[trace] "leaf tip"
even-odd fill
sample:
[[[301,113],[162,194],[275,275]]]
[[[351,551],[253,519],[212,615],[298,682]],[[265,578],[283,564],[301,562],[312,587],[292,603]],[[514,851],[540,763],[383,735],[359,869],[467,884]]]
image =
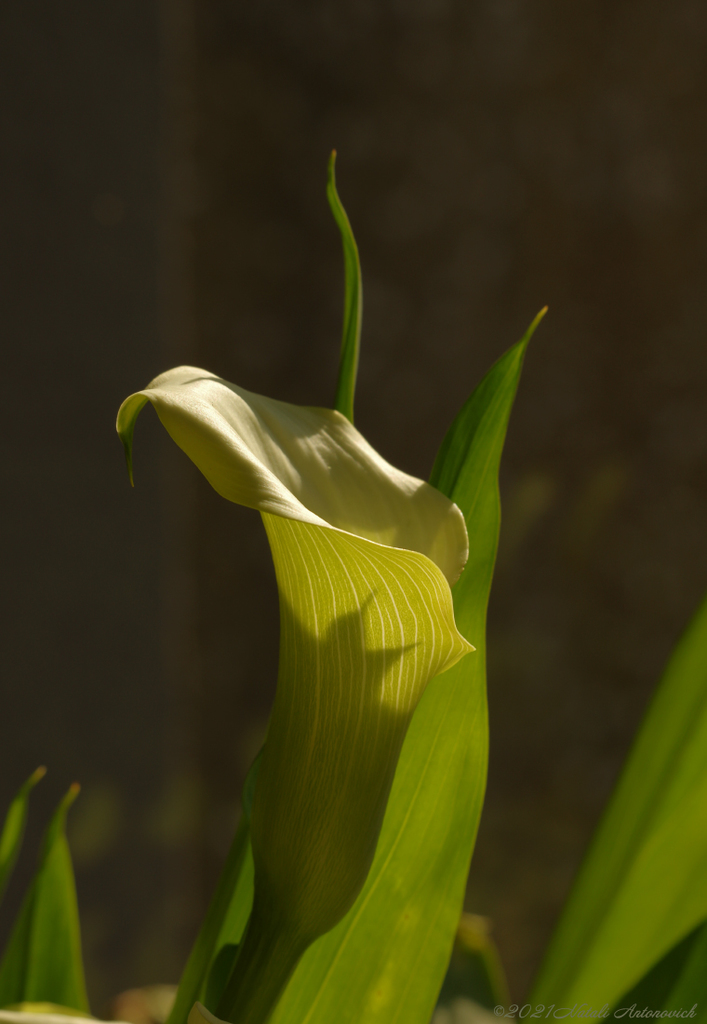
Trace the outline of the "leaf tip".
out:
[[[332,149],[329,157],[327,169],[327,185],[326,189],[327,197],[330,207],[338,222],[337,214],[340,203],[336,187],[336,183],[335,166],[337,153],[336,149]]]
[[[66,810],[73,804],[80,792],[82,786],[77,782],[73,782],[70,786],[64,799]]]
[[[535,331],[547,312],[549,307],[545,304],[536,315],[518,344],[517,345],[518,351],[524,354],[531,339],[534,335]]]
[[[28,784],[32,787],[38,783],[46,774],[47,770],[45,766],[42,765],[37,767],[28,780]]]
[[[548,305],[544,305],[541,309],[536,316],[532,322],[528,331],[528,334],[531,335],[535,330],[545,316],[549,309]]]

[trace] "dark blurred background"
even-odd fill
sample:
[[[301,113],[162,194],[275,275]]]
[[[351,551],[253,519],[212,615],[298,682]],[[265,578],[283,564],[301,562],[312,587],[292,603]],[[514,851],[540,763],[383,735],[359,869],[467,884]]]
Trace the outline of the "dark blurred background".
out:
[[[707,209],[707,7],[696,0],[467,0],[258,0],[126,0],[116,3],[5,0],[0,15],[3,403],[2,723],[0,793],[3,804],[38,763],[50,770],[35,795],[23,862],[1,914],[0,937],[7,935],[49,810],[75,777],[84,787],[70,819],[91,995],[98,1013],[122,987],[176,979],[235,826],[241,781],[262,739],[276,670],[277,602],[265,539],[257,514],[223,503],[164,437],[151,410],[142,416],[136,435],[136,488],[130,491],[113,425],[119,401],[169,365],[191,361],[264,394],[295,402],[331,404],[336,374],[343,278],[339,239],[325,201],[326,156],[336,146],[339,187],[363,256],[365,312],[356,424],[389,461],[424,478],[450,419],[492,362],[519,337],[543,303],[551,309],[532,344],[508,437],[501,482],[505,521],[489,619],[489,691],[492,742],[488,796],[470,879],[468,908],[491,917],[515,998],[522,997],[665,659],[707,585]]]

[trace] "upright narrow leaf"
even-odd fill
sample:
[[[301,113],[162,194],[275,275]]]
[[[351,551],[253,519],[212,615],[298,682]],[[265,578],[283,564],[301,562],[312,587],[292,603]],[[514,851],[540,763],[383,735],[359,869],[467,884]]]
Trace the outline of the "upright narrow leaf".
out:
[[[72,785],[53,816],[44,837],[38,869],[27,893],[9,939],[0,967],[0,1007],[20,1003],[54,1003],[81,1011],[89,1011],[82,962],[79,924],[74,877],[65,830],[66,813],[80,791],[78,785]]]
[[[242,792],[242,816],[211,901],[181,978],[167,1024],[185,1024],[195,1000],[200,999],[211,1011],[221,996],[234,958],[233,952],[241,941],[252,908],[253,896],[254,869],[250,837],[250,824],[255,782],[262,754],[262,749],[255,759],[247,775]],[[222,955],[227,946],[231,954]],[[226,963],[230,968],[224,973]]]
[[[17,859],[23,839],[27,815],[30,791],[45,774],[47,770],[43,767],[38,767],[23,784],[9,807],[0,838],[0,899],[1,899]]]
[[[427,686],[404,743],[373,865],[359,899],[340,924],[311,947],[303,958],[273,1016],[275,1024],[428,1024],[444,977],[462,907],[468,870],[485,789],[488,742],[484,650],[486,608],[495,558],[499,525],[498,466],[527,343],[539,318],[520,342],[497,362],[463,408],[443,444],[430,480],[463,509],[470,538],[469,559],[453,591],[456,622],[477,650]]]
[[[675,651],[643,721],[622,774],[591,845],[550,946],[532,995],[532,1002],[573,1002],[577,1000],[611,1004],[641,979],[666,953],[707,917],[707,665],[707,603],[705,599]]]
[[[335,181],[335,167],[336,151],[332,151],[329,162],[328,173],[327,196],[333,215],[340,230],[343,248],[345,275],[344,315],[338,380],[334,408],[353,422],[354,399],[359,356],[362,310],[362,286],[360,262],[358,250],[348,217],[337,193]]]
[[[166,1024],[184,1024],[195,1001],[202,996],[209,970],[220,949],[229,942],[239,942],[246,923],[252,900],[252,856],[249,846],[249,822],[244,815],[239,824],[223,869],[180,981],[174,1003]]]

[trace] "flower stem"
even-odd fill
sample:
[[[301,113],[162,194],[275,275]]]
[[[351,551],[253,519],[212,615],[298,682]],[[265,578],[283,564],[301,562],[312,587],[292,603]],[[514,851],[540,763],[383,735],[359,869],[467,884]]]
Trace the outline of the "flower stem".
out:
[[[272,913],[260,913],[258,906],[254,906],[252,915],[226,988],[216,1009],[216,1016],[233,1024],[266,1024],[275,1008],[290,978],[309,943],[290,929],[275,925]]]

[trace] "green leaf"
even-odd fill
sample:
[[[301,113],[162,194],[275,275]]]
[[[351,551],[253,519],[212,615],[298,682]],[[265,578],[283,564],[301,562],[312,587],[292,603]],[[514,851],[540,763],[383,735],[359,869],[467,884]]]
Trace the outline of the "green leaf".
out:
[[[427,686],[404,743],[373,865],[360,897],[341,923],[306,952],[273,1016],[273,1024],[402,1024],[428,1024],[445,974],[463,902],[467,875],[485,789],[488,742],[484,653],[485,619],[499,530],[498,468],[508,421],[528,341],[537,323],[537,317],[524,339],[497,362],[458,415],[445,440],[431,478],[464,511],[471,541],[468,563],[453,591],[455,614],[460,630],[475,643],[479,652],[466,658]]]
[[[238,943],[228,943],[221,947],[210,968],[204,994],[203,1003],[207,1009],[213,1011],[221,998],[224,991],[238,952]]]
[[[438,1006],[450,1006],[457,998],[465,998],[491,1010],[498,1005],[508,1007],[510,1003],[508,988],[498,951],[491,937],[488,919],[475,915],[464,913],[461,918],[455,939],[452,954],[438,1002]]]
[[[250,848],[248,819],[243,815],[239,824],[223,869],[180,981],[173,1006],[166,1024],[184,1024],[194,1003],[204,992],[208,974],[221,949],[227,944],[240,942],[252,906],[253,875],[252,854]]]
[[[665,1007],[668,1011],[691,1006],[696,1002],[699,1007],[696,1017],[699,1022],[707,1021],[707,924],[702,924],[693,934],[694,938],[681,971],[664,1002]]]
[[[319,935],[335,925],[356,899],[370,866],[401,745],[414,710],[430,678],[448,668],[472,648],[455,628],[450,583],[459,575],[467,554],[466,529],[461,511],[431,486],[388,465],[343,416],[335,411],[297,407],[254,395],[198,369],[183,367],[162,375],[142,392],[127,399],[118,415],[118,428],[129,452],[134,420],[148,399],[172,436],[223,496],[261,511],[271,545],[280,595],[282,643],[277,693],[256,784],[252,821],[255,882],[254,909],[218,1014],[246,1021],[262,1021],[303,951]]]
[[[707,1014],[707,924],[702,923],[668,952],[641,980],[637,985],[617,1001],[616,1009],[634,1005],[640,1009],[647,1007],[653,1010],[670,1010],[692,1005],[696,1002],[704,1006],[700,1016]]]
[[[45,774],[47,769],[42,766],[37,768],[22,786],[10,805],[5,820],[2,833],[0,837],[0,899],[2,898],[19,853],[24,835],[30,792]]]
[[[85,1012],[89,1010],[84,978],[74,876],[65,831],[66,813],[80,790],[75,783],[60,803],[45,833],[37,871],[28,891],[9,939],[0,967],[0,1006],[26,1002],[50,1002]]]
[[[623,771],[585,859],[541,969],[531,1000],[536,1003],[585,1001],[610,1005],[642,977],[707,916],[707,645],[707,604],[705,600],[674,652],[643,721]]]
[[[262,758],[263,748],[261,748],[254,760],[248,772],[243,786],[242,795],[242,801],[243,813],[249,823],[251,818],[256,784]]]
[[[184,1024],[195,1001],[200,997],[209,1010],[213,1009],[221,996],[252,908],[254,871],[250,834],[250,821],[255,785],[262,755],[262,749],[256,757],[247,775],[242,792],[243,814],[215,891],[181,979],[167,1024]],[[231,966],[223,977],[226,962]],[[232,953],[222,953],[227,945]]]
[[[360,263],[358,250],[348,217],[337,193],[335,181],[335,168],[336,150],[331,153],[328,169],[327,196],[331,210],[341,233],[345,271],[345,289],[343,327],[338,380],[334,408],[344,415],[353,423],[354,398],[359,357],[362,310],[362,284]]]

